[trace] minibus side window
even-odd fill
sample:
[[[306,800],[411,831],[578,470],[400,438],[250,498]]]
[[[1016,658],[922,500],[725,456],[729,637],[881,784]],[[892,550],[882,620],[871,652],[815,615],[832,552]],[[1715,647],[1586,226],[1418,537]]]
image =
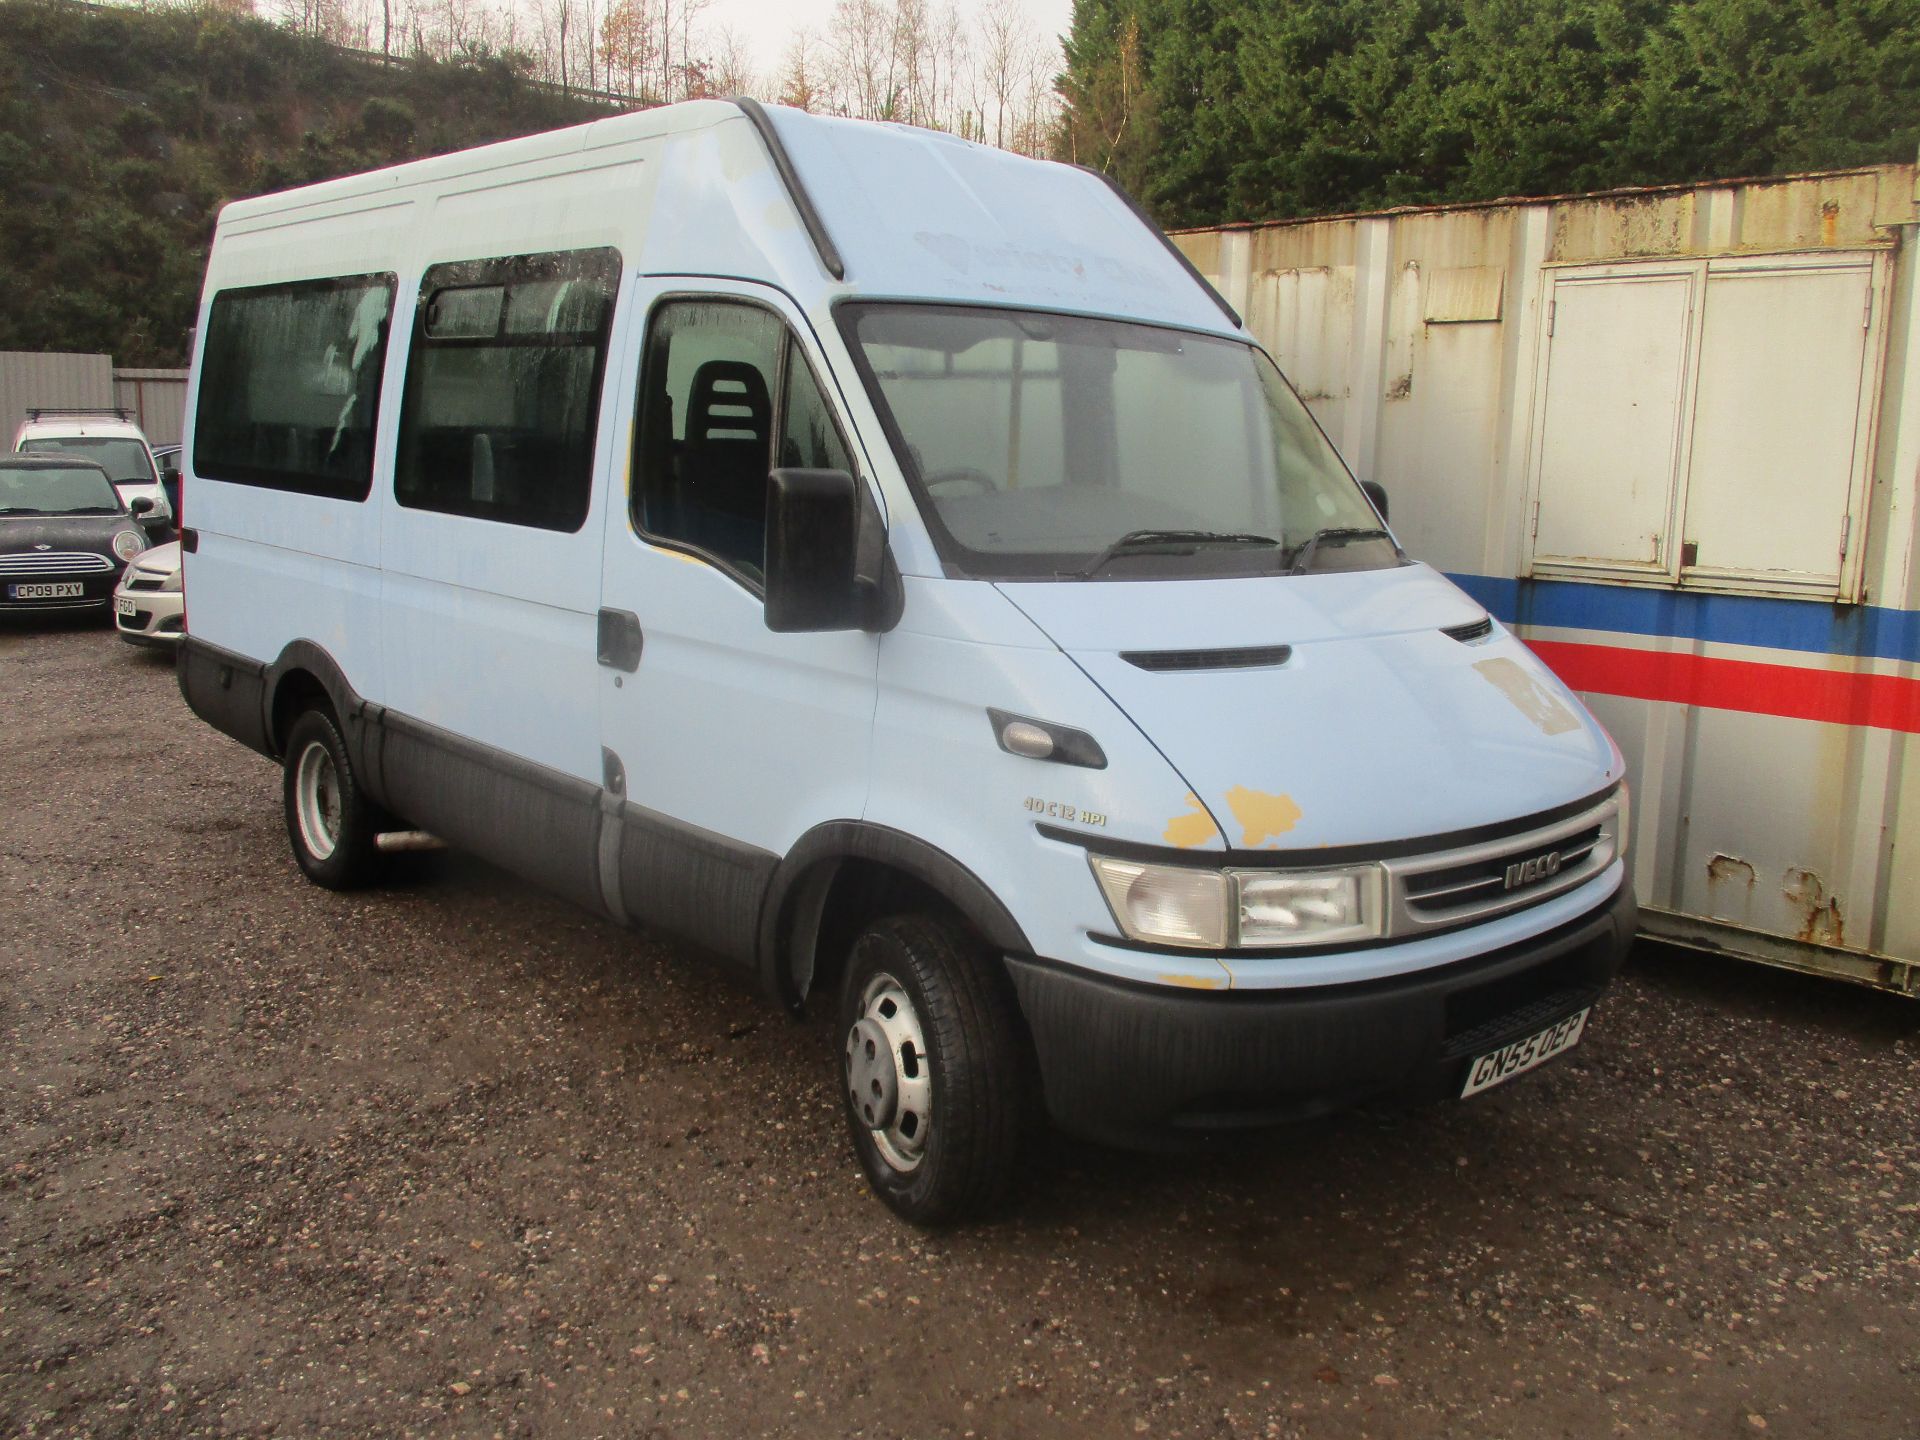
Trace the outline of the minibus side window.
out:
[[[216,294],[210,308],[197,402],[193,463],[195,476],[357,502],[370,494],[375,426],[395,284],[392,273],[227,289]]]
[[[613,249],[595,249],[436,265],[423,275],[401,409],[395,468],[395,498],[401,506],[566,532],[578,531],[589,512],[595,433],[621,259]]]
[[[716,559],[754,586],[761,581],[764,553],[767,475],[776,466],[853,470],[848,450],[813,372],[781,318],[754,304],[720,300],[670,301],[655,311],[642,370],[633,501],[634,526],[649,538],[674,543]]]

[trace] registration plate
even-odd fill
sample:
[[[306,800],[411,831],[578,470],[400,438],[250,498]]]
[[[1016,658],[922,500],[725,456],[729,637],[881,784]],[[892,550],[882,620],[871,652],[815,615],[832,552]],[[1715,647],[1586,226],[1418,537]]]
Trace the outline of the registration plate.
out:
[[[11,584],[7,588],[9,598],[17,600],[37,600],[82,597],[85,591],[81,582],[39,582]]]
[[[137,614],[137,607],[133,599],[127,596],[116,596],[114,603],[117,614],[123,617],[132,618]]]
[[[1495,1051],[1480,1056],[1473,1061],[1461,1094],[1463,1098],[1483,1091],[1529,1070],[1573,1047],[1580,1039],[1591,1007],[1585,1008],[1547,1028]]]

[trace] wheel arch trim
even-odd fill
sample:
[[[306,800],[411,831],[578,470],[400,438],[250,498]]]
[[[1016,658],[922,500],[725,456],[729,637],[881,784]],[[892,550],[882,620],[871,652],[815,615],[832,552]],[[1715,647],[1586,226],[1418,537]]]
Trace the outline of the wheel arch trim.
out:
[[[999,953],[1031,954],[1026,936],[1006,904],[965,864],[932,844],[906,832],[862,820],[834,820],[815,825],[794,843],[773,873],[762,905],[759,932],[760,977],[764,991],[788,1008],[798,1010],[806,998],[801,977],[812,973],[813,948],[819,940],[826,898],[842,866],[849,861],[866,861],[896,870],[938,894]]]

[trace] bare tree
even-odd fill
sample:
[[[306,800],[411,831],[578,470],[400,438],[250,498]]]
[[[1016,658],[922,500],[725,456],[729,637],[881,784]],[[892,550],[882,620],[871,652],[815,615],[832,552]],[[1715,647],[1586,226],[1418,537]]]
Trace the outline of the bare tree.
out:
[[[811,30],[803,27],[795,33],[787,49],[774,89],[775,97],[778,103],[809,111],[831,107],[830,80],[817,38]]]
[[[739,33],[730,26],[722,26],[709,43],[713,89],[716,94],[727,97],[753,94],[760,88],[749,48]]]
[[[659,38],[656,0],[614,0],[605,13],[600,28],[600,58],[606,74],[608,86],[645,102],[656,98],[655,83]]]
[[[860,119],[896,119],[900,101],[896,33],[897,13],[882,0],[839,0],[827,33],[840,109]]]
[[[1010,129],[1016,126],[1022,89],[1032,69],[1030,55],[1039,45],[1019,0],[987,0],[979,18],[979,44],[976,56],[976,93],[980,99],[984,130],[990,124],[993,145],[1006,148]]]

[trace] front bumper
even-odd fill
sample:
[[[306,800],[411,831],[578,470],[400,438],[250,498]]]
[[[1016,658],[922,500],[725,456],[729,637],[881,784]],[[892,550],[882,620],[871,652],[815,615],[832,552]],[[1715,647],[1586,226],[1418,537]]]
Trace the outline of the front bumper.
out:
[[[177,647],[184,634],[184,596],[178,591],[131,590],[123,587],[115,592],[115,626],[122,638],[132,644],[168,648]],[[133,614],[127,614],[119,607],[122,600],[132,602]]]
[[[1291,1122],[1381,1097],[1420,1102],[1459,1093],[1472,1058],[1520,1039],[1593,1002],[1616,973],[1635,932],[1637,910],[1629,882],[1607,902],[1577,920],[1515,945],[1433,970],[1358,984],[1289,991],[1168,992],[1013,956],[1007,962],[1037,1051],[1046,1101],[1056,1123],[1074,1132],[1117,1143],[1156,1143],[1181,1133]]]

